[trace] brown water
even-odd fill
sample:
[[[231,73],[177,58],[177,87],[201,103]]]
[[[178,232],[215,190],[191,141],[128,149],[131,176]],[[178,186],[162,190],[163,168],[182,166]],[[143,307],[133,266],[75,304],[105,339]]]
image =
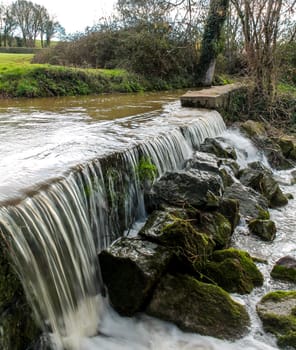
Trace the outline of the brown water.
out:
[[[107,152],[124,148],[148,136],[153,136],[156,130],[151,125],[160,129],[170,125],[168,118],[171,112],[180,110],[178,99],[182,91],[170,93],[120,94],[94,96],[30,99],[0,100],[0,202],[21,197],[38,184],[43,184],[54,178],[63,176],[66,170],[89,159],[99,156]]]

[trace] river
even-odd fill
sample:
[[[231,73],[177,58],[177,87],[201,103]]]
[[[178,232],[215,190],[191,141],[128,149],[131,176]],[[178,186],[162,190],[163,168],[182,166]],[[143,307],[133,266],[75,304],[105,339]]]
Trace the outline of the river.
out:
[[[38,217],[37,212],[55,198],[61,189],[68,191],[72,199],[79,196],[79,211],[84,206],[84,198],[80,198],[80,188],[71,174],[81,170],[87,179],[92,171],[99,173],[98,169],[88,165],[91,160],[119,151],[125,150],[150,140],[151,144],[143,148],[159,165],[160,170],[167,162],[171,168],[178,165],[178,160],[190,156],[196,137],[214,136],[225,132],[218,122],[219,116],[211,112],[181,108],[178,98],[182,92],[119,95],[111,95],[49,99],[23,100],[11,100],[1,101],[0,112],[0,203],[0,221],[11,217],[11,212],[38,218],[38,222],[45,230],[51,244],[52,231],[39,222],[44,218]],[[251,316],[252,326],[248,335],[243,339],[234,343],[227,342],[208,337],[183,333],[170,324],[142,315],[135,318],[120,318],[103,300],[86,302],[70,318],[71,333],[66,342],[77,350],[116,350],[123,349],[146,350],[151,349],[170,350],[222,350],[266,350],[277,349],[275,338],[264,333],[255,310],[256,303],[269,291],[279,289],[295,289],[295,285],[274,281],[269,276],[272,266],[277,259],[288,254],[296,257],[296,224],[295,220],[296,200],[296,185],[289,185],[290,177],[289,172],[277,172],[276,176],[281,180],[283,191],[291,193],[295,196],[285,208],[271,210],[272,219],[276,222],[278,231],[275,241],[267,243],[258,241],[250,235],[242,222],[233,236],[233,245],[268,260],[268,264],[258,264],[265,277],[264,287],[256,288],[249,296],[232,295],[235,299],[245,304]],[[82,241],[88,245],[86,262],[82,251],[77,247],[83,263],[92,264],[96,253],[92,241],[93,226],[98,226],[98,230],[107,229],[107,224],[92,224],[86,236],[77,241],[79,245]],[[251,144],[235,131],[226,131],[225,136],[235,139],[246,148],[252,149],[252,161],[257,154]],[[180,141],[181,134],[174,130],[183,127],[188,125],[186,145]],[[37,272],[31,268],[20,273],[28,279],[31,273],[33,283]],[[56,310],[46,298],[44,302],[50,310],[46,314],[48,318],[55,316],[50,314]],[[175,147],[174,159],[162,149],[166,147]],[[67,208],[67,219],[76,223],[78,210],[71,216]],[[80,292],[94,293],[93,285],[87,290],[83,280]],[[66,243],[68,231],[59,223],[58,228],[63,234]],[[101,208],[95,210],[95,214],[104,212],[106,203],[102,202]],[[97,274],[91,271],[83,271],[91,280]],[[94,333],[98,323],[101,336],[88,336]],[[88,225],[82,213],[78,225]],[[125,157],[131,163],[134,158],[133,154]],[[161,150],[164,154],[161,159],[155,154]],[[170,133],[173,141],[169,144],[166,138]],[[11,218],[10,228],[15,228],[16,223]],[[15,235],[16,244],[20,245],[19,237]],[[57,339],[57,348],[61,348],[60,339]],[[241,158],[242,166],[249,160]],[[30,248],[23,244],[22,252]],[[99,194],[103,196],[104,190],[100,187]],[[97,181],[93,186],[97,188],[101,181]],[[59,204],[64,202],[65,198],[59,198]],[[81,272],[73,277],[81,278]],[[40,232],[38,228],[32,237]],[[52,328],[59,329],[59,321],[56,326]],[[194,128],[198,119],[199,127]],[[73,242],[77,237],[73,232]],[[49,249],[47,244],[41,249]],[[57,271],[64,267],[58,265]],[[99,321],[96,313],[100,311]],[[41,280],[41,289],[45,286]],[[51,192],[51,196],[47,196],[47,192]],[[22,260],[17,261],[22,265]],[[204,129],[199,126],[205,125]],[[134,201],[133,195],[130,200]]]

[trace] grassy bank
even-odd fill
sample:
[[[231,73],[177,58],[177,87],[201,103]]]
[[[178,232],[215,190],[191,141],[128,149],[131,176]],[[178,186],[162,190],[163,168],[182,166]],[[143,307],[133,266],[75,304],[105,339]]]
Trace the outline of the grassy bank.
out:
[[[57,66],[45,64],[30,64],[33,55],[29,54],[10,54],[2,53],[0,56],[0,97],[39,97],[56,96],[79,95],[114,92],[132,92],[154,90],[162,90],[176,88],[180,88],[188,86],[188,82],[175,80],[170,83],[159,80],[149,81],[138,75],[129,73],[125,70],[119,69],[87,69]]]
[[[146,89],[145,82],[142,83],[138,77],[123,70],[78,69],[69,67],[53,66],[45,64],[30,64],[33,55],[19,54],[0,54],[0,96],[5,97],[39,97],[52,96],[81,95],[116,91],[119,92],[129,92],[138,91]]]

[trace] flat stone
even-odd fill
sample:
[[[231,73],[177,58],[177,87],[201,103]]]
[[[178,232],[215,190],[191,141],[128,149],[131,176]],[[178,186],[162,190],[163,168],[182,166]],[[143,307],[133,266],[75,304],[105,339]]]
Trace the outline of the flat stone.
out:
[[[220,86],[214,86],[195,91],[189,91],[185,94],[181,96],[181,105],[184,107],[191,107],[200,108],[217,109],[227,107],[229,102],[229,95],[233,92],[239,90],[243,88],[242,84],[237,83],[233,84],[229,84]]]

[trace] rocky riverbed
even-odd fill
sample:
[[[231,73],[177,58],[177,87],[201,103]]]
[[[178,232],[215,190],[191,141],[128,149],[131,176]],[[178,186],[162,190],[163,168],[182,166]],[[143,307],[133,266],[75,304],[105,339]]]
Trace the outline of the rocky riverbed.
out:
[[[243,223],[246,230],[258,242],[271,242],[275,239],[277,228],[270,216],[270,209],[285,207],[293,196],[283,192],[269,164],[275,169],[286,169],[295,167],[295,141],[287,136],[271,137],[264,125],[249,121],[240,126],[257,146],[261,155],[261,161],[249,159],[246,149],[236,150],[232,141],[226,138],[206,139],[197,152],[184,165],[182,170],[168,172],[155,181],[150,189],[146,193],[146,203],[149,214],[147,221],[136,237],[123,237],[114,242],[109,249],[103,251],[99,256],[103,279],[107,288],[111,304],[121,315],[132,316],[142,312],[176,324],[182,330],[229,340],[239,339],[249,333],[250,319],[247,308],[233,299],[230,293],[246,295],[264,284],[264,277],[256,265],[269,262],[240,249],[233,248],[233,233],[238,234],[236,228]],[[258,302],[257,310],[266,332],[271,332],[277,337],[279,346],[296,348],[295,326],[296,322],[294,306],[295,292],[283,291],[269,293]],[[286,279],[295,283],[296,260],[291,257],[283,257],[274,267],[271,274],[272,278]],[[241,156],[249,161],[242,162]]]

